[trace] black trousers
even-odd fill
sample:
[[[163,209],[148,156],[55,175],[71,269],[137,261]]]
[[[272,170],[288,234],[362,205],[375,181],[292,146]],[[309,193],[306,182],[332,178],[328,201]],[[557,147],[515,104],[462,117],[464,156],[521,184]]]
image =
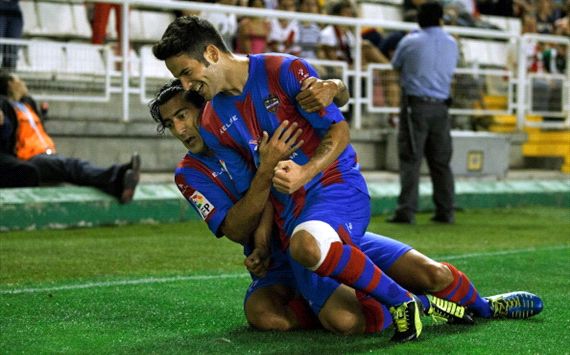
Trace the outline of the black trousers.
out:
[[[95,187],[105,192],[114,196],[119,196],[122,189],[122,179],[125,172],[128,168],[128,164],[118,165],[113,165],[107,168],[100,168],[84,160],[74,158],[70,158],[59,155],[48,155],[44,154],[36,156],[27,161],[21,160],[15,157],[0,153],[0,187],[15,187],[38,186],[39,184],[60,183],[64,182],[76,185]]]
[[[452,144],[450,131],[451,124],[447,105],[443,102],[433,102],[411,97],[403,100],[400,116],[400,123],[398,135],[398,145],[401,189],[398,201],[397,214],[413,221],[414,215],[418,208],[420,169],[423,156],[425,156],[429,168],[433,189],[433,200],[436,210],[436,215],[443,218],[453,218],[454,212],[454,180],[450,165],[452,153]]]

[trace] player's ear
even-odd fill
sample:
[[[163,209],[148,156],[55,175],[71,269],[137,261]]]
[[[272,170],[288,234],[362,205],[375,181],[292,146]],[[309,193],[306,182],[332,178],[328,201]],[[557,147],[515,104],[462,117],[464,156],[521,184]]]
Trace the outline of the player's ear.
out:
[[[210,63],[215,64],[219,61],[220,57],[220,52],[218,48],[214,45],[210,44],[205,48],[204,58]]]

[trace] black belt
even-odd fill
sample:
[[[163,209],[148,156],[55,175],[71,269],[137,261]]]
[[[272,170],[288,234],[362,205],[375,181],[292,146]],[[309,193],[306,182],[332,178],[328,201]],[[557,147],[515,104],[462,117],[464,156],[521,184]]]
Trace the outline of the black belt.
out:
[[[409,101],[412,102],[434,103],[445,103],[446,99],[442,99],[425,96],[415,96],[409,95],[408,98]]]

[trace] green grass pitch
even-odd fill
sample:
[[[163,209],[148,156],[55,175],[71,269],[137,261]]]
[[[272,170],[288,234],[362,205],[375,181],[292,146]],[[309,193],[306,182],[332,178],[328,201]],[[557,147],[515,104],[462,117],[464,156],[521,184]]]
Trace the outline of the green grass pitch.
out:
[[[183,353],[344,354],[348,353],[513,354],[521,353],[568,354],[570,342],[570,209],[536,207],[493,210],[469,210],[458,214],[456,226],[434,225],[428,221],[429,215],[420,215],[416,226],[390,226],[378,217],[373,218],[369,230],[399,239],[438,260],[448,260],[467,273],[483,295],[518,290],[529,290],[543,297],[545,309],[539,316],[525,320],[479,320],[473,327],[426,324],[420,340],[405,344],[391,344],[391,328],[382,334],[343,337],[320,330],[283,333],[255,331],[247,327],[242,309],[243,295],[250,281],[243,268],[240,247],[224,239],[216,241],[201,222],[166,225],[146,225],[54,231],[0,233],[0,353],[167,353]]]

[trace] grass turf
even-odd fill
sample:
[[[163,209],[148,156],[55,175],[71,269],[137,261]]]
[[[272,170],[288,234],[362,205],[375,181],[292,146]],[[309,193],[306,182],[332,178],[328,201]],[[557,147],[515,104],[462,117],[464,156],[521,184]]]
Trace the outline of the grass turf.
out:
[[[249,282],[243,270],[240,247],[224,239],[216,241],[201,222],[167,225],[146,225],[58,231],[18,232],[0,234],[0,348],[3,353],[51,353],[55,352],[108,353],[358,353],[372,352],[407,353],[565,353],[570,342],[570,312],[566,305],[570,283],[570,271],[567,266],[570,259],[570,213],[568,209],[547,208],[517,209],[471,210],[458,214],[456,226],[429,224],[427,215],[420,215],[416,226],[387,225],[379,217],[372,220],[369,230],[402,240],[434,258],[449,257],[450,261],[467,273],[483,295],[522,289],[538,293],[544,299],[545,309],[539,316],[526,320],[478,321],[474,327],[426,325],[419,341],[396,345],[389,342],[391,329],[379,335],[342,337],[320,330],[283,333],[253,331],[246,326],[242,309],[243,295]],[[158,282],[166,277],[184,277],[178,281]],[[125,284],[134,280],[142,283]]]

